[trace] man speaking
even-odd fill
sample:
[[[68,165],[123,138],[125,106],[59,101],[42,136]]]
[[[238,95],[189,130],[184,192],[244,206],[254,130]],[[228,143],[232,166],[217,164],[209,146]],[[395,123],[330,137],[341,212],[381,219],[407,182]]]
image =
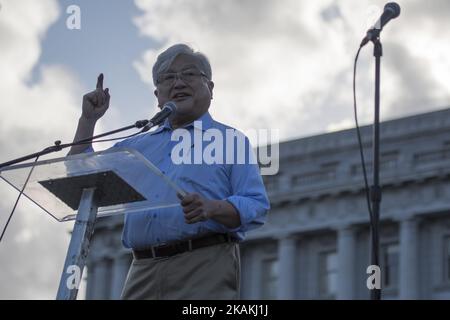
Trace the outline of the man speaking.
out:
[[[119,142],[115,146],[133,148],[141,153],[187,193],[180,201],[180,207],[148,210],[142,212],[126,214],[122,240],[125,247],[133,249],[133,259],[122,294],[122,299],[239,299],[240,266],[239,253],[239,242],[244,240],[246,232],[262,225],[265,221],[269,203],[262,180],[247,137],[230,127],[215,121],[208,112],[213,95],[214,86],[210,64],[206,56],[184,44],[175,44],[159,55],[152,69],[153,81],[156,87],[154,93],[161,109],[168,102],[176,103],[176,110],[155,130]],[[230,130],[236,133],[234,137],[243,137],[245,161],[237,161],[242,148],[223,140],[223,157],[230,161],[194,161],[190,163],[174,162],[172,152],[176,144],[172,136],[178,130],[183,130],[192,136],[212,131],[222,133],[224,138]],[[108,89],[103,89],[103,75],[99,75],[96,90],[83,96],[82,114],[80,118],[74,140],[84,139],[93,135],[95,124],[108,110],[110,97]],[[192,139],[194,143],[188,156],[193,158],[198,157],[197,150],[203,150],[205,141],[199,141],[203,148],[198,147],[198,139]],[[93,151],[92,146],[73,146],[69,154]],[[161,189],[169,187],[161,184]]]

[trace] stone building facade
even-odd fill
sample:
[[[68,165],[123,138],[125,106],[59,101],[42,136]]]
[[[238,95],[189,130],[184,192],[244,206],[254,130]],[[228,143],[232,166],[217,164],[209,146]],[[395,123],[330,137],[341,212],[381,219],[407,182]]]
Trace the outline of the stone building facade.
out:
[[[352,129],[294,140],[281,143],[279,155],[280,170],[277,175],[264,177],[272,208],[265,226],[250,233],[241,247],[242,269],[241,286],[243,299],[369,299],[366,268],[370,265],[370,241],[369,218],[356,133]],[[382,272],[382,294],[384,299],[450,299],[450,108],[438,111],[384,122],[381,126],[381,182],[383,192],[380,221],[380,265]],[[118,299],[131,259],[130,252],[122,248],[120,241],[122,217],[99,219],[94,235],[88,265],[86,299]],[[361,127],[369,179],[371,181],[372,173],[371,126]]]

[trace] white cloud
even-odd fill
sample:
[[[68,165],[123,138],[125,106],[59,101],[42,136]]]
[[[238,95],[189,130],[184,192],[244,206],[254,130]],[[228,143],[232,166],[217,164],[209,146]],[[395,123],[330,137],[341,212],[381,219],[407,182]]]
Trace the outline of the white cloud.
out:
[[[373,24],[373,6],[383,7],[385,1],[334,1],[330,0],[316,1],[268,1],[242,1],[234,0],[223,2],[200,0],[194,2],[186,0],[158,1],[146,0],[135,0],[136,6],[144,12],[133,20],[142,34],[161,42],[160,48],[147,50],[135,65],[143,80],[152,86],[151,67],[158,53],[170,45],[180,42],[188,43],[209,56],[213,69],[213,79],[216,84],[211,112],[220,121],[242,128],[268,127],[279,128],[282,139],[312,134],[347,125],[352,126],[352,66],[357,47],[368,26]],[[449,43],[442,38],[433,37],[437,30],[446,29],[447,17],[441,12],[449,5],[443,0],[433,1],[421,16],[423,2],[417,1],[400,1],[402,14],[396,21],[392,21],[382,34],[385,47],[382,69],[382,117],[402,116],[415,112],[424,112],[450,104],[448,85],[450,76],[442,67],[450,65]],[[366,123],[372,119],[373,99],[373,70],[372,45],[368,45],[361,55],[358,72],[358,94],[361,122]]]
[[[0,53],[0,68],[1,72],[0,93],[2,99],[0,107],[0,146],[2,150],[0,161],[5,161],[43,149],[57,139],[65,141],[72,139],[80,109],[81,89],[77,80],[66,67],[55,65],[44,65],[38,66],[36,81],[31,82],[32,71],[37,65],[41,50],[41,42],[50,25],[56,21],[60,13],[57,2],[53,0],[32,1],[32,0],[8,1],[3,0],[0,12],[0,42],[2,46]],[[68,231],[72,225],[58,223],[38,209],[23,197],[3,240],[0,244],[0,284],[0,299],[54,299],[63,265],[69,239]],[[0,225],[2,229],[15,201],[17,193],[0,180],[0,196],[2,200],[0,207]]]

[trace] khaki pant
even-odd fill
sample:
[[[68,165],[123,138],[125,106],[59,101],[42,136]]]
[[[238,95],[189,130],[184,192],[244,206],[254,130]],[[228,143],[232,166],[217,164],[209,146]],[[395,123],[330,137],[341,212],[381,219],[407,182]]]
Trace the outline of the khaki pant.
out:
[[[122,294],[122,299],[182,300],[195,299],[199,300],[218,299],[239,299],[240,264],[239,255],[239,245],[235,243],[223,243],[186,252],[165,258],[153,258],[136,260],[132,262]]]

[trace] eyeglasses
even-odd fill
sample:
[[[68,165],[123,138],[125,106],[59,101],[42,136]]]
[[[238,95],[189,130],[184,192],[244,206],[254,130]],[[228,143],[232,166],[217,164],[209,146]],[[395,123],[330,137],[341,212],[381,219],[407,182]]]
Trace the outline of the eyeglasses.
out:
[[[199,79],[198,78],[202,76],[206,77],[208,76],[204,73],[196,69],[188,69],[178,72],[164,73],[160,74],[157,79],[157,83],[163,86],[168,87],[174,84],[178,78],[178,77],[185,82],[190,83],[192,83]]]

